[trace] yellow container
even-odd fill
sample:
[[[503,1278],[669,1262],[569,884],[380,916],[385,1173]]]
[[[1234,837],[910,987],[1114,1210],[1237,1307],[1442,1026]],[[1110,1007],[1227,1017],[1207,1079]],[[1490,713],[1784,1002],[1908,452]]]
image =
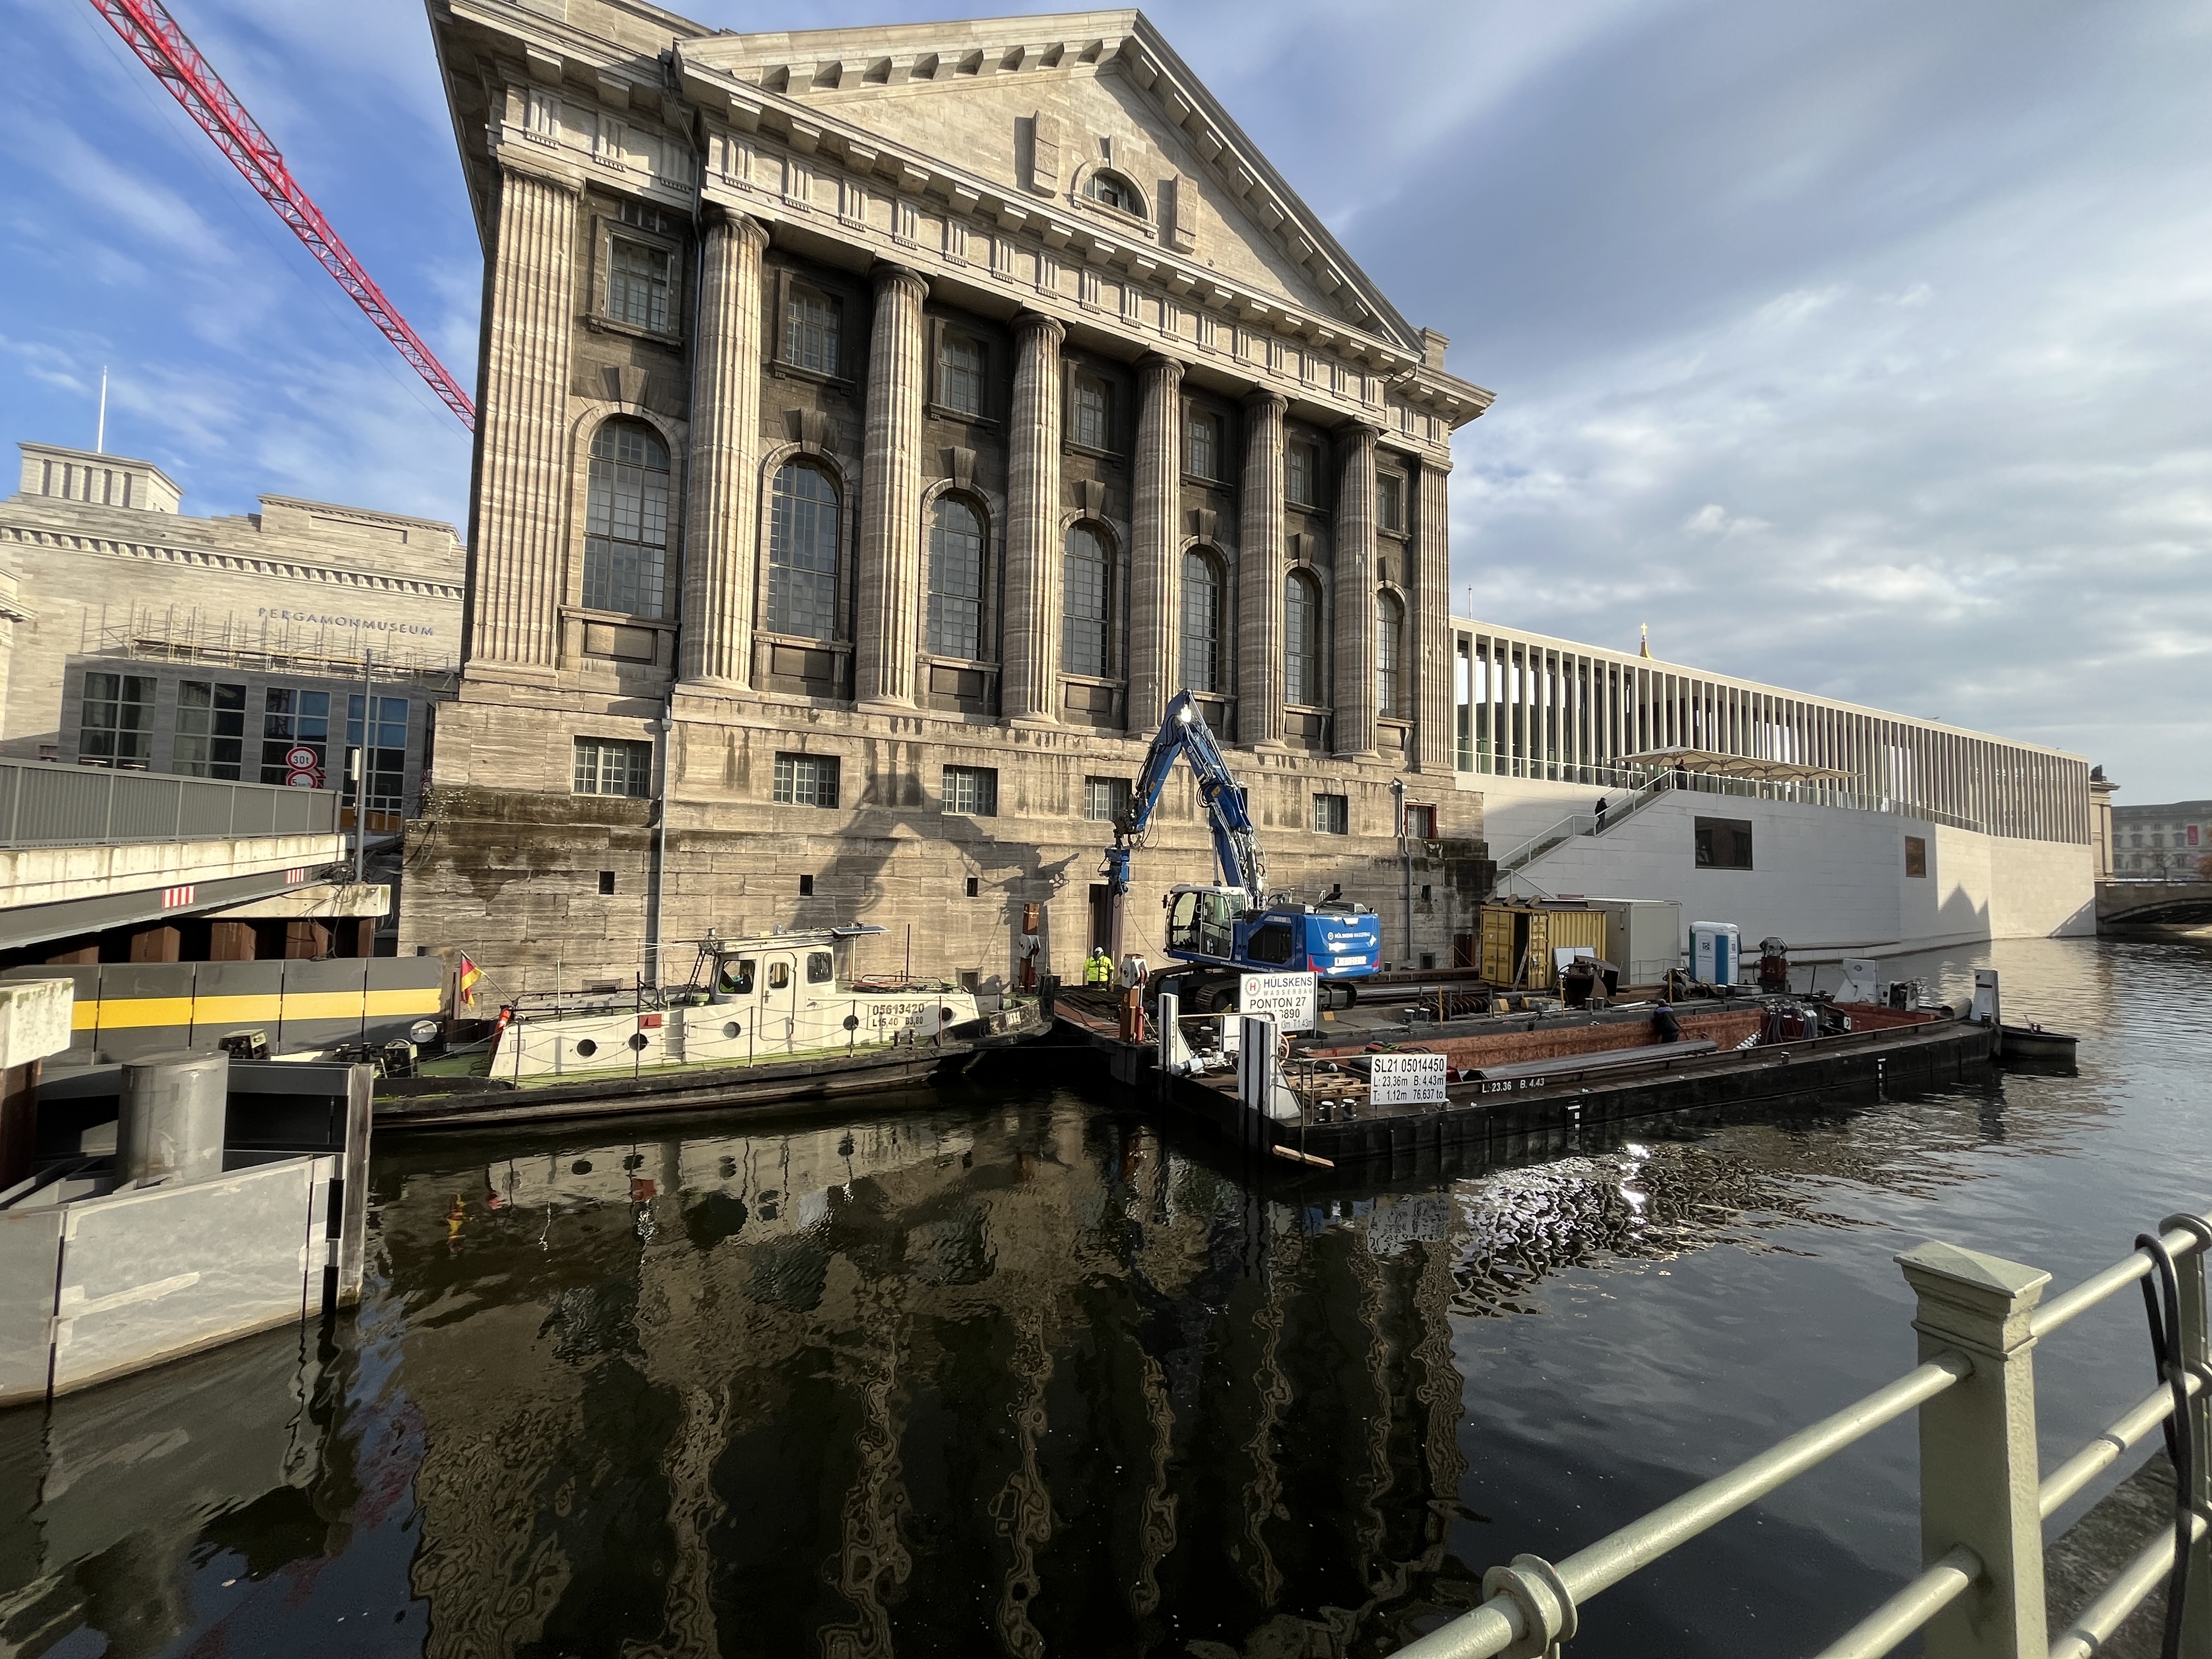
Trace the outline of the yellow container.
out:
[[[1553,951],[1565,947],[1584,948],[1600,957],[1607,957],[1607,918],[1603,911],[1577,905],[1500,906],[1483,906],[1480,912],[1480,963],[1484,980],[1497,987],[1552,990],[1558,983]]]

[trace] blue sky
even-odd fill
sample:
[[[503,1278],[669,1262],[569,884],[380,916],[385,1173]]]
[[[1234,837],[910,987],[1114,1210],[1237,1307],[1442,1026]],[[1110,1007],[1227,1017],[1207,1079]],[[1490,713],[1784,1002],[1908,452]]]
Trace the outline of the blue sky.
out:
[[[1506,624],[1632,648],[1641,622],[1668,658],[2073,749],[2106,764],[2131,802],[2212,794],[2212,9],[2183,3],[1772,5],[1770,0],[1584,0],[1427,6],[1276,1],[1152,8],[1152,17],[1407,315],[1452,336],[1451,367],[1498,392],[1494,410],[1460,434],[1454,484],[1455,608]],[[465,434],[82,0],[0,0],[0,434],[88,445],[101,364],[112,366],[109,447],[156,459],[186,489],[188,512],[246,512],[266,491],[462,520],[468,486]],[[342,234],[448,366],[472,385],[481,266],[421,7],[404,0],[171,0],[177,16],[278,143]],[[720,27],[798,27],[943,14],[932,4],[743,6],[698,0],[689,14]]]

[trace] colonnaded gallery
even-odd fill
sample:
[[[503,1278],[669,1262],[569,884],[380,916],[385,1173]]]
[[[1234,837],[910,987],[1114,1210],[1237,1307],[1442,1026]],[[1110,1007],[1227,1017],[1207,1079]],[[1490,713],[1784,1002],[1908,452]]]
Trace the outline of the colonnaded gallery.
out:
[[[1443,337],[1405,321],[1141,15],[1128,11],[771,34],[717,33],[630,0],[433,0],[430,16],[487,265],[465,678],[437,719],[430,813],[411,830],[401,945],[465,944],[511,993],[592,973],[627,981],[659,945],[679,975],[701,933],[874,922],[859,969],[1004,976],[1015,969],[1025,906],[1038,905],[1045,966],[1070,974],[1094,939],[1100,850],[1168,699],[1188,687],[1231,748],[1280,890],[1312,896],[1334,882],[1383,912],[1388,958],[1444,960],[1477,893],[1480,797],[1454,787],[1447,494],[1450,436],[1491,395],[1445,371]],[[1156,893],[1215,876],[1186,773],[1137,861],[1131,926],[1157,941]]]

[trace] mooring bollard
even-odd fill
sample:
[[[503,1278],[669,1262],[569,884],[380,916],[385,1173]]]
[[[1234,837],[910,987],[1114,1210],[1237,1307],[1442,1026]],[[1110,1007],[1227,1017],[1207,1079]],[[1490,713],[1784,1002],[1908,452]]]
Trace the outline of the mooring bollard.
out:
[[[179,1051],[143,1056],[124,1064],[116,1144],[118,1173],[124,1180],[137,1183],[167,1180],[186,1182],[210,1178],[222,1173],[229,1059],[227,1054]]]

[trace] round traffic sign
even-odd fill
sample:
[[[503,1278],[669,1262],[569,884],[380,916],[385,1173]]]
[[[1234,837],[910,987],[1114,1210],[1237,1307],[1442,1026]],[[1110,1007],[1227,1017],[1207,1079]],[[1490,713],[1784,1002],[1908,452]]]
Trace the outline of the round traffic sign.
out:
[[[295,772],[312,771],[319,767],[320,757],[316,750],[307,746],[301,745],[290,748],[286,753],[285,764]]]
[[[319,787],[321,781],[321,773],[314,770],[293,770],[287,773],[286,787],[311,789]]]

